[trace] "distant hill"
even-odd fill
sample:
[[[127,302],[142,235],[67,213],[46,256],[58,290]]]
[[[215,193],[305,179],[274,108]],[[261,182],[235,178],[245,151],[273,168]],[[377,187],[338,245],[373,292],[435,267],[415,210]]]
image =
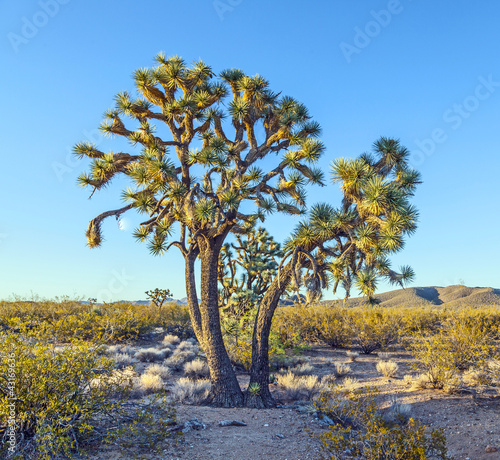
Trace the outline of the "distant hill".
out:
[[[446,287],[440,287],[436,286],[426,287],[405,288],[378,294],[374,297],[379,301],[379,305],[384,307],[399,306],[406,306],[411,307],[436,305],[457,306],[500,305],[500,289],[485,287],[468,287],[461,285],[454,285]],[[350,307],[366,304],[366,297],[350,298],[346,303]],[[320,303],[329,305],[337,301],[324,301]]]

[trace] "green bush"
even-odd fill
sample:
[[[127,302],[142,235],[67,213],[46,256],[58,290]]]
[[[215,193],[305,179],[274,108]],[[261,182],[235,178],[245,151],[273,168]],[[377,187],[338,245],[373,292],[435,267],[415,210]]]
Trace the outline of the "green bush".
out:
[[[364,354],[369,354],[378,349],[386,347],[397,342],[402,328],[402,321],[400,316],[397,311],[380,308],[369,307],[363,310],[358,309],[350,314],[349,319],[349,326],[353,339],[354,343],[358,345]]]
[[[15,453],[18,458],[33,458],[48,459],[58,455],[68,455],[82,450],[86,442],[92,437],[107,441],[112,432],[116,438],[117,423],[123,431],[133,421],[128,414],[133,406],[127,400],[133,381],[123,373],[115,370],[115,363],[103,353],[101,347],[79,341],[63,346],[52,343],[47,334],[34,334],[22,329],[19,333],[10,332],[0,337],[4,354],[1,358],[2,370],[8,370],[0,375],[0,437],[5,441],[0,447],[0,454],[7,455],[15,440]],[[162,416],[166,423],[173,421],[173,412],[166,408]],[[16,425],[9,424],[11,413],[15,419]]]
[[[412,418],[408,418],[402,415],[397,417],[395,421],[382,417],[376,406],[375,398],[376,390],[366,388],[346,393],[339,389],[324,393],[316,405],[318,411],[331,419],[333,423],[325,433],[319,435],[324,449],[331,459],[341,459],[358,457],[368,460],[401,460],[448,459],[445,436],[441,430],[431,430]]]
[[[14,331],[24,327],[34,331],[48,332],[59,341],[69,341],[75,339],[102,339],[116,341],[135,339],[157,327],[169,328],[174,327],[185,329],[189,328],[190,321],[187,307],[167,302],[160,310],[153,305],[137,305],[124,303],[102,304],[84,304],[78,301],[65,300],[60,301],[44,301],[36,302],[28,301],[0,302],[0,326]]]

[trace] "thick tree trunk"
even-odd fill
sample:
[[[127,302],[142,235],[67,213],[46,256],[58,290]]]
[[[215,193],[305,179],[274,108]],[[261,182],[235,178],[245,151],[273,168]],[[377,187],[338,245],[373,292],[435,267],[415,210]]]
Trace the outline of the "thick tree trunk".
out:
[[[218,280],[217,275],[220,244],[210,245],[206,242],[201,249],[201,303],[200,308],[203,339],[203,348],[206,354],[210,371],[210,376],[212,387],[211,395],[209,399],[210,403],[219,407],[241,407],[243,403],[243,395],[236,377],[235,373],[224,345],[220,322],[218,303]]]
[[[196,288],[195,275],[195,264],[199,251],[190,251],[185,257],[185,275],[187,299],[189,313],[194,333],[199,343],[203,346],[203,338],[201,316]]]
[[[269,388],[269,336],[273,317],[281,296],[292,278],[292,264],[288,263],[281,271],[279,275],[274,279],[260,303],[255,322],[252,341],[252,363],[250,371],[250,385],[254,384],[258,384],[260,388],[260,395],[252,395],[247,391],[245,395],[245,400],[247,407],[252,407],[263,408],[274,407],[276,403],[270,393]]]

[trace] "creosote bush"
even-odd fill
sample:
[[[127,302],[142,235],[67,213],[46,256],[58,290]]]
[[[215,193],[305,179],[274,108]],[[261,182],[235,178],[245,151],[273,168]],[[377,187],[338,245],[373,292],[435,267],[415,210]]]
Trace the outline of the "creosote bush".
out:
[[[334,422],[324,434],[317,435],[321,441],[325,452],[332,459],[346,459],[346,452],[350,458],[362,458],[368,460],[392,459],[396,460],[448,459],[446,444],[446,439],[442,430],[432,430],[412,418],[408,417],[406,408],[399,407],[395,409],[391,409],[393,413],[387,416],[387,410],[384,415],[378,410],[375,400],[376,390],[368,388],[359,389],[349,393],[337,388],[331,391],[325,392],[316,403],[316,408],[319,413],[327,416]]]
[[[130,416],[138,405],[130,402],[129,397],[136,373],[130,368],[116,369],[114,361],[104,351],[104,347],[79,341],[75,341],[62,347],[54,344],[50,333],[20,329],[17,333],[9,332],[0,336],[2,346],[1,367],[6,370],[8,358],[15,361],[14,387],[16,392],[11,394],[4,374],[0,378],[0,432],[5,433],[10,404],[14,404],[17,422],[14,433],[17,441],[16,456],[27,459],[48,459],[57,456],[68,456],[76,452],[82,453],[86,444],[91,438],[104,443],[112,440],[121,443],[114,431],[117,423],[124,430],[132,424]],[[175,418],[172,409],[152,405],[149,409],[162,413],[160,422],[155,419],[154,424],[164,430],[162,440],[168,436],[166,426]],[[146,422],[150,416],[144,412],[142,419],[147,425],[138,425],[147,431],[152,429]],[[9,444],[1,443],[0,456],[5,457]]]
[[[181,325],[185,328],[189,327],[189,314],[186,306],[167,302],[159,312],[156,307],[123,303],[85,304],[77,300],[64,299],[53,301],[30,301],[20,300],[12,302],[0,301],[0,322],[9,328],[16,329],[25,325],[32,330],[45,331],[61,342],[77,339],[95,340],[100,338],[106,341],[121,341],[135,339],[152,331],[157,327],[169,328],[174,325]]]

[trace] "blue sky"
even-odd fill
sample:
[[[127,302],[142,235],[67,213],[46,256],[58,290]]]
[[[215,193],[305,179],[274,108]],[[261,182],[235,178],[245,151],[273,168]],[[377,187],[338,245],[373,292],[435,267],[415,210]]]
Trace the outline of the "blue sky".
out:
[[[322,138],[328,149],[322,164],[326,170],[332,158],[355,156],[367,150],[380,135],[398,137],[412,152],[412,164],[421,171],[424,181],[414,198],[421,215],[418,232],[408,240],[405,250],[393,258],[394,265],[409,264],[417,271],[414,286],[459,284],[500,287],[498,263],[500,259],[498,173],[500,169],[500,3],[493,0],[438,2],[428,0],[338,1],[189,0],[181,2],[158,0],[140,1],[13,0],[2,2],[0,20],[1,155],[0,182],[2,200],[0,218],[0,299],[36,294],[46,298],[65,295],[108,300],[144,298],[144,290],[167,286],[178,297],[184,297],[183,260],[175,251],[156,259],[130,236],[137,217],[128,215],[120,226],[110,219],[104,226],[106,240],[101,249],[89,250],[84,235],[88,221],[100,212],[120,206],[121,181],[88,200],[88,192],[76,186],[76,178],[88,165],[68,154],[75,142],[91,140],[107,151],[116,149],[116,142],[101,137],[97,129],[116,92],[134,89],[131,74],[137,68],[153,65],[153,57],[160,51],[192,61],[201,58],[217,72],[233,66],[269,79],[272,87],[305,103],[323,128]],[[297,221],[292,218],[272,217],[266,226],[279,242],[284,240]],[[327,200],[336,205],[341,197],[336,186],[309,188],[308,204]]]

